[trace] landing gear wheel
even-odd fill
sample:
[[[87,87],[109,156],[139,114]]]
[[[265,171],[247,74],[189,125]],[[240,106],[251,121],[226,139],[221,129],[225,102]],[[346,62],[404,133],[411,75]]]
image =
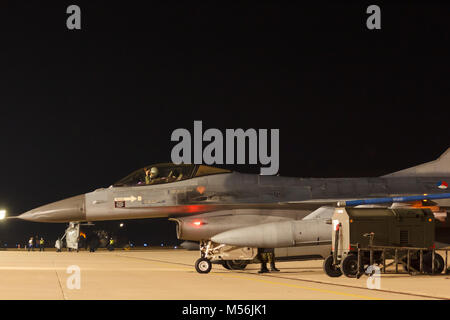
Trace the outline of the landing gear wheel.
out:
[[[229,270],[243,270],[246,268],[247,264],[248,263],[242,260],[228,260],[223,263],[226,264],[228,266]]]
[[[202,273],[203,274],[211,272],[212,264],[209,259],[203,258],[199,258],[195,263],[195,268],[198,273]]]
[[[343,260],[341,265],[341,269],[344,274],[345,275],[350,278],[354,278],[357,277],[358,271],[358,259],[357,255],[351,254],[350,254]],[[361,268],[360,273],[364,272],[363,266],[361,263],[360,270]]]
[[[342,274],[342,272],[339,266],[340,265],[333,265],[333,256],[331,255],[324,260],[323,267],[323,269],[326,274],[331,277],[340,277]]]
[[[223,267],[228,270],[231,270],[227,263],[227,261],[223,261],[222,264]]]

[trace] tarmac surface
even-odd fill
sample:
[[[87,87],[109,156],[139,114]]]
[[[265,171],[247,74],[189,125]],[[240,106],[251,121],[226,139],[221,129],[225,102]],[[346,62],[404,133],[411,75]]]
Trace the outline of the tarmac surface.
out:
[[[346,300],[401,299],[450,299],[450,275],[434,275],[382,274],[380,280],[380,290],[368,289],[366,275],[357,280],[344,277],[330,278],[322,270],[322,260],[295,262],[280,262],[276,265],[282,272],[261,275],[257,273],[259,265],[249,265],[244,271],[229,271],[218,265],[214,265],[210,274],[198,274],[194,268],[194,263],[199,256],[198,251],[187,251],[183,249],[148,249],[146,250],[133,250],[99,251],[91,253],[85,251],[75,252],[36,251],[32,252],[20,251],[0,251],[0,299],[139,299],[164,299],[241,300],[248,299],[252,300],[267,299],[271,300],[332,299]],[[67,273],[70,266],[79,267],[79,282],[73,279],[77,273]],[[80,283],[80,289],[76,288],[76,283]]]

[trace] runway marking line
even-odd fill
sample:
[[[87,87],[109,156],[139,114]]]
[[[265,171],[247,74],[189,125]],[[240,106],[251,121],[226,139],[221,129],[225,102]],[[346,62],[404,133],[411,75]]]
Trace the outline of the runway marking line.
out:
[[[182,263],[170,262],[166,262],[158,260],[151,259],[139,257],[128,256],[124,255],[116,254],[116,256],[121,257],[135,259],[149,261],[161,264],[170,265],[168,266],[172,269],[183,271],[192,271],[192,269],[182,268],[181,268],[177,266],[173,266],[173,264],[180,264]],[[187,264],[183,264],[181,265],[185,265]]]
[[[240,276],[236,276],[236,273],[232,274],[225,271],[219,274],[214,272],[209,273],[216,276],[222,275],[230,277],[241,278],[249,280],[264,282],[273,284],[282,285],[305,289],[315,291],[319,291],[341,295],[351,296],[365,299],[378,300],[383,300],[385,299],[359,295],[346,293],[338,291],[314,288],[280,282],[277,282],[266,280]],[[273,276],[271,275],[268,277],[278,278],[287,280],[308,282],[320,284],[325,285],[330,285],[334,286],[352,288],[360,290],[370,290],[363,287],[355,286],[344,284],[339,284],[335,283],[301,278],[297,279],[293,278]],[[408,292],[403,292],[387,290],[373,289],[374,292],[385,293],[389,293],[399,295],[414,296],[421,297],[425,297],[433,299],[437,299],[448,300],[448,298],[430,296]],[[182,265],[186,265],[188,264],[177,262],[169,262],[141,257],[137,257],[122,255],[117,254],[117,256],[128,258],[134,258],[134,259],[150,261],[162,264],[170,265],[177,264]],[[192,271],[192,269],[178,269],[176,270]],[[247,274],[249,273],[243,272],[236,272],[239,274]],[[176,266],[171,268],[177,268]]]
[[[258,279],[250,277],[239,276],[228,274],[223,274],[211,273],[211,275],[220,276],[224,276],[236,278],[241,279],[245,279],[253,281],[261,282],[276,285],[281,285],[290,287],[297,288],[314,291],[325,293],[329,293],[334,294],[360,298],[364,299],[377,300],[384,300],[380,298],[366,296],[355,294],[347,293],[331,290],[315,288],[302,286],[288,283],[271,281],[263,279]],[[290,279],[293,280],[295,279]]]
[[[64,300],[68,300],[68,299],[64,291],[63,287],[61,283],[61,279],[60,278],[57,270],[55,261],[53,261],[54,269],[58,282],[59,286],[60,289]]]
[[[376,300],[383,300],[378,298],[360,295],[341,292],[337,291],[322,289],[308,287],[292,284],[282,282],[278,282],[261,279],[256,279],[251,277],[239,276],[231,274],[227,274],[223,273],[220,274],[213,272],[209,275],[219,276],[223,276],[235,278],[240,279],[244,279],[253,281],[266,283],[276,285],[280,285],[314,291],[339,295],[341,295],[365,299]],[[175,264],[172,262],[167,262],[151,259],[139,257],[134,257],[121,255],[117,255],[117,256],[129,258],[134,258],[136,259],[150,261],[162,264]],[[192,271],[191,269],[187,269],[185,270]]]
[[[387,289],[370,289],[354,285],[344,284],[340,284],[318,280],[309,279],[301,278],[293,278],[285,277],[278,275],[277,276],[273,275],[265,275],[270,277],[282,279],[287,279],[291,280],[309,282],[314,283],[331,285],[343,287],[374,291],[375,292],[386,293],[411,296],[426,298],[440,300],[450,300],[448,297],[431,296],[426,294],[417,293],[405,291],[399,291]]]

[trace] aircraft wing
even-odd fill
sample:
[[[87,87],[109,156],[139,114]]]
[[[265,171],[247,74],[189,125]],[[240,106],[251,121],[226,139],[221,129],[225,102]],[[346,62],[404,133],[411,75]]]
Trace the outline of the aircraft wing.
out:
[[[345,199],[331,199],[299,201],[299,202],[294,201],[286,202],[292,204],[309,203],[314,203],[328,205],[334,204],[337,206],[350,206],[367,205],[376,204],[399,203],[404,203],[420,201],[429,200],[450,199],[450,193],[441,193],[439,194],[430,194],[407,196],[384,197],[380,198],[373,198]]]
[[[205,202],[197,204],[191,204],[172,206],[151,206],[154,211],[162,210],[167,213],[169,217],[174,217],[206,213],[216,211],[241,209],[292,210],[302,210],[313,211],[323,207],[351,206],[368,205],[377,205],[398,203],[413,204],[425,200],[430,201],[427,205],[434,205],[432,200],[443,199],[450,199],[450,193],[443,193],[441,194],[434,194],[407,196],[401,196],[377,198],[362,198],[340,199],[320,199],[300,201],[277,202],[269,203],[234,203],[230,204],[218,203],[209,203]],[[142,210],[146,208],[140,207],[135,210]]]

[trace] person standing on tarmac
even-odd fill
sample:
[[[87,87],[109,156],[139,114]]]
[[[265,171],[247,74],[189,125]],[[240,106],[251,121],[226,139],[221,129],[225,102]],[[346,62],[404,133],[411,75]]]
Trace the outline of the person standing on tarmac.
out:
[[[34,251],[33,242],[33,237],[30,237],[29,241],[28,242],[28,251]]]
[[[268,261],[270,265],[270,271],[275,272],[279,272],[280,270],[276,268],[275,263],[275,258],[274,249],[272,248],[270,249],[265,249],[268,251],[267,254]]]
[[[275,264],[275,260],[274,249],[272,248],[258,248],[259,260],[260,258],[261,264],[261,269],[257,272],[260,273],[265,273],[272,271],[273,272],[279,272],[280,270],[276,268]],[[267,267],[267,262],[269,262],[270,266],[270,271]]]
[[[39,243],[39,251],[44,251],[44,241],[43,237],[41,237]]]
[[[109,249],[109,251],[113,251],[114,249],[114,239],[111,237],[109,241],[108,251]]]
[[[88,240],[89,238],[89,251],[91,252],[95,252],[99,246],[100,244],[99,236],[98,236],[97,232],[93,232],[89,235]]]
[[[268,268],[267,267],[267,262],[268,260],[267,255],[265,251],[266,250],[262,248],[258,248],[258,257],[261,262],[261,267],[258,273],[265,273],[269,272]]]

